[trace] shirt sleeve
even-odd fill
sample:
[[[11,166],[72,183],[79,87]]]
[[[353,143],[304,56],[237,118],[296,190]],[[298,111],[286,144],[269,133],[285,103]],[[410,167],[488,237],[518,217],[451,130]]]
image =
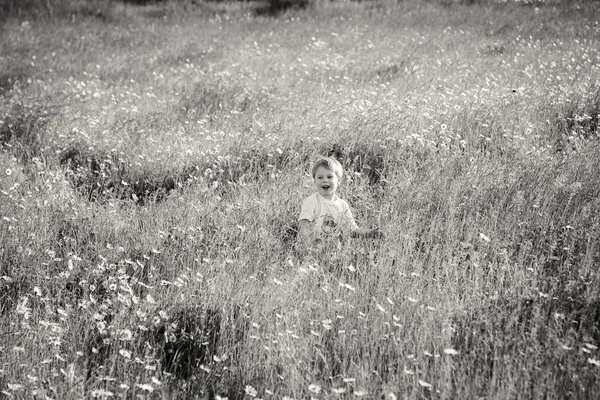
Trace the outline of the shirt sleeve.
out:
[[[303,201],[302,206],[301,212],[299,216],[298,221],[304,220],[305,219],[311,222],[314,220],[315,215],[316,205],[311,196]]]

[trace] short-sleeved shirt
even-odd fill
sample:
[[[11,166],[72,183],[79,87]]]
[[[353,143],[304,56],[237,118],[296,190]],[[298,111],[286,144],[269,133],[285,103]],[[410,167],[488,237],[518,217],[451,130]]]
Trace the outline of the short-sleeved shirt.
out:
[[[328,236],[336,237],[342,234],[358,229],[357,225],[347,202],[336,196],[331,201],[326,199],[317,192],[304,200],[299,218],[299,221],[305,219],[312,223],[313,229],[312,228],[313,239],[323,239]]]

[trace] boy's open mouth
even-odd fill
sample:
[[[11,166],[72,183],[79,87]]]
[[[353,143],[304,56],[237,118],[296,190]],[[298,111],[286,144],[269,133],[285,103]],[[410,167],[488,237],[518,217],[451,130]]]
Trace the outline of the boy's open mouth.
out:
[[[326,184],[321,186],[323,187],[321,188],[325,189],[329,189],[330,187],[331,186]]]

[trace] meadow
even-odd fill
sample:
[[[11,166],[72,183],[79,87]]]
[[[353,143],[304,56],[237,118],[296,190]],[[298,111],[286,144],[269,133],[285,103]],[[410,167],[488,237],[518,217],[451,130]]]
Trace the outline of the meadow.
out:
[[[484,0],[312,1],[287,9],[279,2],[118,2],[66,0],[50,1],[5,2],[0,30],[0,397],[42,399],[118,398],[279,399],[590,399],[600,393],[600,147],[600,4],[596,1],[488,1]],[[300,261],[293,249],[301,201],[314,191],[309,164],[318,155],[335,155],[347,169],[338,193],[351,204],[360,227],[380,226],[387,236],[381,240],[354,239],[339,251]]]

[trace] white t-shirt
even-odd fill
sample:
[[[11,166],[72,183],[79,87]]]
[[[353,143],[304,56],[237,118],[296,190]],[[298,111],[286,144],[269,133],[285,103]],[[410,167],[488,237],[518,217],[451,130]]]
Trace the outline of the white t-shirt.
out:
[[[347,233],[352,231],[358,229],[357,225],[347,202],[336,196],[331,201],[326,199],[317,192],[304,200],[298,221],[305,219],[311,222],[313,239],[322,239],[328,236],[332,236],[336,237],[343,233]]]

